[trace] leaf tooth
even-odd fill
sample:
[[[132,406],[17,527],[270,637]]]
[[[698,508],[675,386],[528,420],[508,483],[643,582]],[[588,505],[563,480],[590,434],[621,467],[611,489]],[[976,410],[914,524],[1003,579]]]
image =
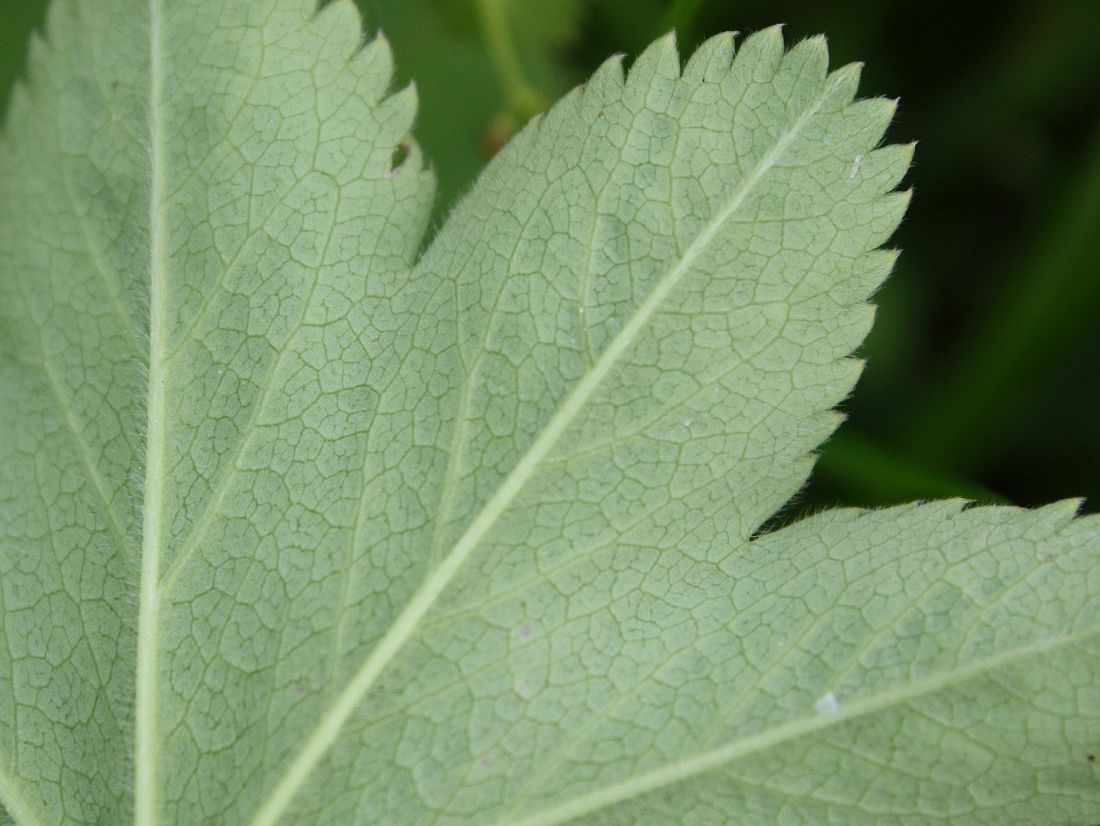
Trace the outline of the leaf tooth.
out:
[[[680,77],[680,61],[674,32],[669,32],[649,45],[636,60],[631,68],[626,81],[626,95],[644,95],[659,81],[678,81]]]
[[[903,218],[912,196],[912,188],[885,194],[875,202],[875,214],[872,219],[865,242],[868,250],[875,249],[888,240]]]
[[[403,88],[384,98],[378,105],[379,120],[384,126],[384,132],[379,137],[381,141],[388,141],[395,149],[399,143],[407,141],[418,111],[419,99],[416,84],[411,82]]]
[[[794,439],[801,447],[801,452],[794,460],[794,464],[805,463],[805,471],[799,486],[808,478],[818,458],[820,448],[839,428],[848,418],[847,414],[834,407],[847,396],[858,377],[862,367],[856,370],[847,371],[845,376],[839,380],[834,379],[822,390],[835,398],[829,405],[807,415],[806,419],[800,423],[798,432]],[[839,363],[858,361],[851,359],[846,359]],[[784,501],[790,498],[789,494]]]
[[[35,112],[48,105],[58,95],[57,84],[53,82],[53,75],[62,59],[52,43],[58,39],[64,40],[68,32],[81,29],[80,24],[70,3],[55,2],[48,4],[43,32],[33,31],[28,40],[28,53],[24,71],[13,84],[6,114],[0,121],[0,140],[7,140],[13,135],[26,130],[25,122],[35,129]],[[39,144],[39,139],[26,140],[22,141],[24,148],[17,147],[17,151],[26,151]],[[71,61],[77,58],[67,53],[66,58]]]
[[[792,119],[811,109],[820,110],[828,61],[827,46],[823,35],[800,41],[783,55],[770,82],[773,93],[786,108]]]
[[[364,89],[363,96],[372,103],[377,103],[389,89],[393,79],[394,62],[391,44],[380,28],[371,39],[365,40],[349,60],[349,68],[363,84],[368,82],[373,85]]]
[[[847,304],[867,300],[887,278],[892,271],[899,255],[899,251],[891,249],[873,249],[862,254],[855,260],[850,271],[838,283],[831,293],[837,300]]]
[[[604,61],[590,78],[583,86],[586,95],[591,94],[602,99],[610,99],[620,96],[625,85],[624,54],[617,53]]]
[[[623,65],[624,55],[620,53],[612,56],[605,60],[585,83],[578,86],[572,91],[579,93],[583,110],[589,120],[593,117],[605,118],[607,109],[616,106],[620,100],[625,83],[625,73]]]
[[[730,74],[736,75],[746,71],[752,78],[763,81],[770,80],[774,75],[782,59],[784,51],[783,23],[759,31],[748,37],[735,55]]]
[[[944,499],[919,500],[915,502],[919,510],[923,511],[926,518],[930,512],[936,512],[943,521],[963,515],[972,501],[964,497],[952,497]]]
[[[32,91],[41,83],[47,82],[50,75],[56,68],[55,51],[51,42],[54,34],[58,29],[68,25],[70,21],[61,19],[59,15],[53,15],[50,21],[49,28],[45,34],[33,32],[28,43],[28,54],[25,81]],[[66,4],[55,3],[51,6],[62,6]]]
[[[333,39],[328,47],[335,49],[351,58],[359,51],[365,38],[364,20],[353,0],[332,0],[316,6],[313,16],[313,25],[322,25],[326,34]]]
[[[1092,514],[1078,515],[1085,502],[1085,498],[1071,498],[1045,506],[1051,508],[1061,505],[1065,508],[1060,515],[1067,520],[1058,533],[1070,535],[1072,539],[1067,537],[1068,541],[1078,541],[1075,537],[1080,536],[1080,543],[1093,548],[1100,547],[1100,514]]]
[[[878,97],[857,99],[842,110],[842,116],[849,122],[858,142],[857,146],[860,152],[868,153],[880,144],[887,128],[895,116],[898,100]]]
[[[716,82],[727,74],[734,59],[736,32],[724,32],[707,39],[691,56],[682,73],[683,79],[691,83]]]
[[[835,407],[849,397],[865,368],[867,360],[852,355],[853,350],[861,344],[866,334],[866,328],[858,340],[852,334],[844,343],[842,349],[843,355],[835,360],[836,373],[828,378],[823,387],[823,398],[826,403],[822,410],[832,414],[839,414]],[[860,307],[865,322],[871,320],[875,309],[870,305],[863,303]]]
[[[782,60],[784,71],[790,71],[803,83],[807,75],[820,83],[826,78],[829,57],[827,41],[824,35],[819,34],[802,40],[787,51]]]
[[[863,343],[873,326],[877,309],[876,306],[865,301],[860,302],[845,309],[844,323],[829,339],[847,358]]]
[[[820,427],[828,430],[827,434],[815,442],[815,445],[821,445],[848,420],[848,413],[832,407],[820,412],[819,417]],[[861,375],[865,367],[865,360],[854,358],[845,358],[842,363],[846,366],[850,366],[850,383],[842,395],[846,397]]]
[[[1006,520],[1027,519],[1026,538],[1036,541],[1047,539],[1058,535],[1073,524],[1097,518],[1095,515],[1078,518],[1078,512],[1084,500],[1080,498],[1068,498],[1033,508],[1029,508],[1010,504],[982,504],[966,499],[965,511],[974,511],[973,516],[988,521],[990,516],[996,516]]]
[[[528,140],[535,140],[534,136],[546,125],[556,129],[562,123],[562,119],[575,116],[579,109],[587,103],[589,89],[587,85],[582,84],[574,87],[552,105],[548,111],[537,113],[530,117],[519,133],[509,140],[503,151],[507,151],[512,144],[520,145]]]
[[[1078,514],[1084,502],[1083,498],[1078,497],[1064,499],[1044,505],[1032,511],[1024,508],[1019,509],[1021,513],[1034,514],[1035,521],[1031,535],[1038,539],[1045,538],[1061,532],[1077,519]],[[1096,520],[1095,516],[1085,518]]]
[[[879,197],[893,190],[904,177],[911,165],[915,143],[907,144],[890,144],[874,150],[861,158],[859,165],[859,173],[865,185],[871,187],[875,196]]]
[[[853,364],[855,368],[855,382],[857,383],[862,376],[866,369],[867,363],[867,359],[862,356],[852,354],[845,357],[844,361]],[[877,313],[877,306],[873,304],[865,304],[864,306],[869,312],[873,318]],[[847,414],[843,414],[843,421],[847,421]]]
[[[52,44],[55,40],[72,43],[72,34],[81,29],[81,23],[79,19],[79,9],[75,2],[52,2],[47,5],[44,22],[41,35],[38,31],[32,33],[28,64],[32,65],[36,60],[40,60],[53,53]],[[33,51],[36,46],[46,50],[36,56]],[[77,41],[82,43],[86,41]]]
[[[863,62],[853,62],[839,68],[830,73],[825,79],[827,91],[822,106],[822,111],[831,112],[842,110],[853,102],[859,86],[864,65]]]
[[[370,40],[365,40],[348,60],[348,69],[355,76],[360,94],[366,103],[374,106],[385,97],[394,79],[394,55],[385,34],[379,29]]]

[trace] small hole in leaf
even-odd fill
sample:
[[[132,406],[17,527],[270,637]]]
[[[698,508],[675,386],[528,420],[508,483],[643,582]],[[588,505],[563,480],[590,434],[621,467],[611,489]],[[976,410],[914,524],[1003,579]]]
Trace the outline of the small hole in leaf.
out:
[[[409,146],[405,143],[400,143],[394,149],[391,155],[387,170],[383,177],[390,178],[396,175],[409,157]]]

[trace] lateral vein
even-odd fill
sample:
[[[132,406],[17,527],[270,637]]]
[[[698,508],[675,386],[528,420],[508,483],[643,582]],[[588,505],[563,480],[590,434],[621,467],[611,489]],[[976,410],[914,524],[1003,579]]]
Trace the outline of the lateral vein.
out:
[[[0,801],[3,805],[4,809],[17,826],[44,826],[45,822],[40,816],[34,813],[31,807],[17,787],[14,781],[5,768],[0,765]]]
[[[1024,645],[976,663],[970,663],[943,673],[928,676],[903,687],[896,687],[842,706],[835,712],[796,719],[773,728],[678,761],[604,788],[572,799],[513,823],[513,826],[557,826],[615,804],[644,795],[778,745],[888,708],[906,701],[924,696],[976,677],[986,672],[1035,654],[1049,652],[1083,640],[1100,632],[1094,628]]]

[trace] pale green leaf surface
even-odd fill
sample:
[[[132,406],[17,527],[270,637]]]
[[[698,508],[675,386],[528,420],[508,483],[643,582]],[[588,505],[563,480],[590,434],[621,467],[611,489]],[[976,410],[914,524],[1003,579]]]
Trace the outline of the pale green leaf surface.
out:
[[[411,127],[416,102],[409,91],[385,98],[392,61],[384,40],[360,48],[360,25],[351,3],[336,4],[318,15],[308,0],[234,4],[196,0],[185,4],[56,3],[49,24],[50,46],[37,45],[29,85],[14,101],[3,158],[3,248],[12,252],[4,275],[4,393],[18,411],[3,439],[5,665],[2,770],[29,812],[43,822],[113,823],[129,818],[128,794],[169,821],[244,817],[256,804],[268,766],[286,758],[323,703],[347,626],[341,609],[360,505],[401,478],[404,461],[424,472],[425,460],[408,435],[404,455],[371,478],[367,457],[395,444],[367,445],[412,416],[412,410],[379,411],[374,390],[392,383],[394,341],[380,346],[366,331],[388,336],[385,309],[418,245],[433,189],[414,146],[401,170],[390,169],[391,154]],[[381,599],[401,600],[397,569]],[[412,516],[403,523],[407,540],[416,535]],[[154,390],[146,413],[146,376]],[[135,652],[134,633],[149,634]]]
[[[1100,738],[1100,522],[1061,504],[1034,512],[943,503],[877,512],[832,511],[762,535],[762,526],[802,484],[859,371],[850,356],[871,324],[867,299],[894,259],[876,249],[900,219],[907,197],[891,192],[909,164],[909,147],[878,147],[894,105],[854,99],[857,69],[828,72],[821,39],[784,51],[778,29],[749,38],[734,56],[730,37],[711,39],[682,68],[671,39],[659,40],[625,75],[616,60],[520,134],[485,173],[418,262],[433,186],[408,135],[416,103],[408,90],[386,97],[393,62],[382,39],[360,48],[359,22],[348,2],[315,14],[310,0],[163,2],[59,0],[0,142],[0,394],[15,411],[0,426],[0,800],[19,824],[309,823],[929,823],[1078,822],[1100,808],[1100,792],[1086,754]]]

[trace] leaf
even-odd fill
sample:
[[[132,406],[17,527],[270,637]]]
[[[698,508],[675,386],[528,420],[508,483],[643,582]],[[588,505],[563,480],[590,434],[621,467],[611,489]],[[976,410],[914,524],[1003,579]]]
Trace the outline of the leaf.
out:
[[[878,147],[894,104],[854,100],[858,67],[827,73],[824,41],[807,40],[785,53],[779,31],[709,40],[682,68],[671,38],[656,42],[625,75],[616,59],[519,135],[492,164],[418,261],[433,185],[408,134],[416,103],[410,90],[386,97],[392,58],[380,37],[360,49],[358,20],[346,1],[314,13],[310,0],[185,3],[59,0],[1,142],[0,395],[14,412],[0,423],[0,800],[18,824],[389,823],[1084,822],[1100,804],[1090,752],[1100,738],[1100,517],[1073,518],[1073,502],[1031,511],[942,503],[874,512],[830,511],[770,533],[763,526],[801,485],[860,369],[850,357],[872,322],[867,299],[895,258],[876,250],[900,219],[908,196],[891,192],[909,164],[910,147]]]

